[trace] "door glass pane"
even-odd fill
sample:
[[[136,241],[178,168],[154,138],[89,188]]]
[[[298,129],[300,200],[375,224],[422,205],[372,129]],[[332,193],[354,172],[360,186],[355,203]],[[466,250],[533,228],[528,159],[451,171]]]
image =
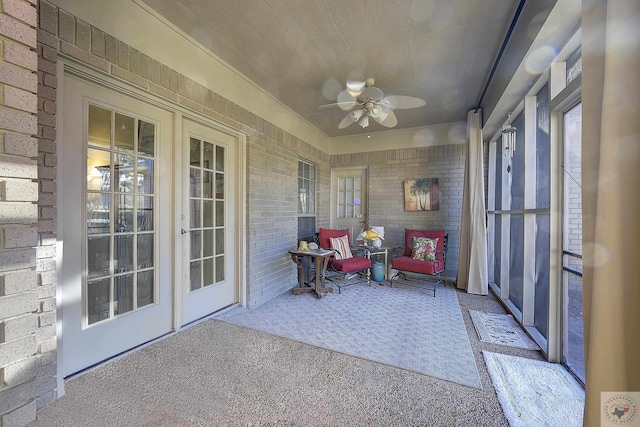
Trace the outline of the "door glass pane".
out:
[[[191,291],[199,289],[202,287],[201,280],[201,261],[192,261],[190,264],[190,289]]]
[[[137,273],[137,307],[143,307],[153,303],[154,299],[154,274],[153,270],[148,270]]]
[[[215,282],[217,283],[225,280],[224,260],[224,256],[217,256],[215,259],[215,276],[216,274]]]
[[[194,168],[190,168],[190,197],[200,197],[201,193],[201,187],[202,185],[200,180],[201,174],[201,170]]]
[[[120,151],[130,152],[134,152],[134,144],[135,138],[134,127],[135,119],[118,113],[115,113],[115,126],[114,130],[115,148]]]
[[[92,191],[110,191],[110,165],[111,163],[109,151],[89,148],[87,151],[87,190]]]
[[[140,158],[137,164],[137,168],[136,183],[138,187],[138,192],[146,194],[152,194],[154,191],[154,161],[150,159],[144,158]]]
[[[86,202],[87,210],[87,252],[86,265],[88,282],[83,284],[83,292],[86,297],[86,323],[90,324],[108,319],[116,315],[135,310],[139,307],[155,303],[154,270],[155,259],[154,206],[156,201],[154,179],[156,126],[133,117],[100,107],[89,105],[86,166],[87,182]],[[148,269],[143,272],[137,273],[137,269]]]
[[[102,147],[107,149],[111,149],[111,129],[112,111],[98,107],[93,105],[89,105],[88,137],[87,141],[90,146]]]
[[[114,198],[116,220],[114,232],[129,232],[133,231],[134,223],[133,219],[134,215],[134,208],[133,203],[134,197],[131,195],[116,194]]]
[[[154,222],[153,218],[154,212],[153,205],[154,207],[154,198],[149,196],[138,196],[137,217],[137,231],[152,231],[154,228]]]
[[[148,233],[150,234],[139,234],[137,237],[137,259],[138,269],[150,268],[154,266],[154,234]]]
[[[87,286],[87,308],[88,324],[92,324],[102,320],[108,319],[110,316],[110,297],[109,293],[110,281],[111,280],[108,278],[98,280],[89,282]]]
[[[214,200],[203,200],[203,227],[214,227]]]
[[[132,271],[133,269],[133,235],[120,235],[115,237],[114,238],[114,260],[115,262],[114,267],[117,273]]]
[[[123,276],[119,276],[114,279],[114,314],[116,315],[125,313],[133,310],[133,275],[129,274]]]
[[[111,238],[107,236],[105,237],[90,237],[86,240],[88,244],[87,249],[89,255],[88,260],[88,277],[91,278],[110,275],[110,246]]]
[[[563,302],[564,338],[564,350],[563,361],[574,374],[584,383],[585,379],[584,368],[584,344],[582,306],[583,293],[582,282],[582,203],[581,156],[582,104],[580,103],[564,114],[564,159],[564,165],[563,248],[563,281],[565,301]]]
[[[202,198],[213,198],[213,172],[209,171],[202,171],[202,177],[203,175],[202,184]]]
[[[190,142],[190,165],[193,166],[200,166],[201,153],[200,152],[200,144],[201,144],[200,140],[191,137]]]
[[[225,225],[224,218],[224,201],[219,201],[219,200],[214,203],[216,203],[215,224],[216,227],[221,227]]]
[[[224,199],[225,196],[224,191],[224,174],[220,173],[216,173],[215,175],[216,179],[215,184],[215,198],[218,199]]]
[[[222,228],[215,230],[215,255],[219,255],[224,253],[224,230],[225,229]]]
[[[154,156],[155,150],[155,125],[141,121],[139,122],[138,139],[138,153],[142,155],[150,156]]]
[[[221,146],[216,146],[216,170],[222,172],[226,171],[225,170],[225,165],[226,161],[225,156],[225,148]]]
[[[136,180],[135,173],[135,157],[131,155],[116,154],[116,163],[114,167],[116,191],[121,192],[125,192],[130,194],[134,192]]]
[[[207,229],[202,231],[203,235],[203,257],[208,257],[213,256],[214,250],[214,242],[213,238],[214,234],[214,229]]]
[[[87,230],[88,234],[98,234],[109,233],[111,224],[110,217],[110,197],[109,193],[93,193],[89,192],[87,195]]]
[[[203,260],[203,284],[205,287],[214,284],[214,258],[207,258]]]
[[[192,230],[190,234],[191,234],[191,258],[192,260],[196,259],[201,258],[201,230]]]
[[[203,168],[210,170],[214,169],[214,152],[213,145],[210,143],[205,141],[204,143],[203,150]]]
[[[190,199],[190,228],[192,229],[201,227],[201,211],[200,213],[201,199]]]

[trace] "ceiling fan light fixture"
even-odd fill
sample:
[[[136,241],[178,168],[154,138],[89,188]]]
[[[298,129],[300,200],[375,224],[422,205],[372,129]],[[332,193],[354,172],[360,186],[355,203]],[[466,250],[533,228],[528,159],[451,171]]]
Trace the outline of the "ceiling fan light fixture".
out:
[[[355,110],[350,113],[350,116],[353,121],[354,122],[358,122],[362,116],[363,114],[363,110]]]
[[[369,126],[369,116],[367,115],[363,115],[358,122],[359,125],[363,128],[365,128]]]

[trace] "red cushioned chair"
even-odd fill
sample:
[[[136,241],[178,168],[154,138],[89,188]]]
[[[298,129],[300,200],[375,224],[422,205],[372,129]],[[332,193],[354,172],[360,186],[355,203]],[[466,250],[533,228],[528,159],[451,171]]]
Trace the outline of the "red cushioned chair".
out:
[[[401,275],[404,279],[408,279],[405,273],[410,273],[428,278],[435,297],[435,290],[438,284],[445,283],[440,274],[445,270],[446,251],[448,235],[442,230],[421,230],[405,229],[405,242],[404,247],[395,248],[392,252],[392,262],[391,267],[398,272],[391,277],[390,284],[392,288],[394,280],[397,280]],[[438,239],[435,250],[435,260],[430,260],[416,259],[412,258],[413,241],[414,237],[424,237],[432,239]]]
[[[352,257],[344,259],[343,255],[340,250],[332,247],[330,239],[346,236],[351,247],[350,233],[348,229],[339,230],[335,229],[320,228],[317,242],[320,248],[325,249],[331,249],[337,252],[338,256],[330,257],[325,277],[338,287],[339,293],[341,292],[341,288],[359,282],[351,280],[358,276],[364,279],[366,276],[366,282],[370,287],[370,269],[372,264],[369,257],[365,256],[353,255]],[[335,280],[337,279],[345,279],[343,280]]]

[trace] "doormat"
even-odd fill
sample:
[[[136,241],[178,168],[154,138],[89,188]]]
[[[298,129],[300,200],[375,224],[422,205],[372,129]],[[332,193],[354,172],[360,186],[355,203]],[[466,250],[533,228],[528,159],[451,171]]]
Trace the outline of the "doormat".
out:
[[[486,313],[473,310],[469,310],[473,323],[480,340],[486,342],[533,350],[540,350],[539,346],[521,329],[519,325],[511,315],[504,315],[492,313]]]
[[[511,427],[540,426],[550,426],[579,427],[583,426],[584,391],[574,378],[561,365],[537,360],[483,351],[483,355],[500,403]]]

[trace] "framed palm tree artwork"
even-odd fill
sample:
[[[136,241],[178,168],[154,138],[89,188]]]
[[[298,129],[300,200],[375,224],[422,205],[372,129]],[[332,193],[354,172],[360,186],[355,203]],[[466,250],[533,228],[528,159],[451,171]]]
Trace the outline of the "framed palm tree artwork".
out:
[[[434,211],[439,210],[439,193],[438,178],[421,178],[423,179],[404,180],[405,211],[413,212],[418,211]]]

